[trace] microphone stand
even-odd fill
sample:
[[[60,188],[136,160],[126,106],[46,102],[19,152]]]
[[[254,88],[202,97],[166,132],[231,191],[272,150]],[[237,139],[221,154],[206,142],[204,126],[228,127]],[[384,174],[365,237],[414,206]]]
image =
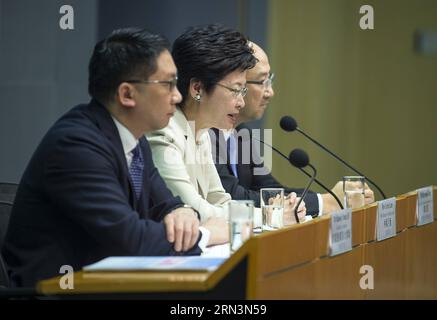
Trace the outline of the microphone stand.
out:
[[[369,178],[347,163],[332,152],[315,140],[307,134],[297,127],[296,126],[296,130],[302,134],[307,138],[320,147],[329,154],[336,159],[352,170],[356,173],[361,176],[364,176],[380,193],[385,200],[387,198],[386,197],[383,191]]]

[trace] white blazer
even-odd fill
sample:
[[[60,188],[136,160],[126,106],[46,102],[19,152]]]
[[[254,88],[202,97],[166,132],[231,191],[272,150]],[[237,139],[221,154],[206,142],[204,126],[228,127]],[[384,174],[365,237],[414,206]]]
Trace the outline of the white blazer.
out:
[[[202,223],[209,218],[217,216],[226,217],[227,213],[227,204],[231,200],[231,196],[225,192],[213,161],[211,150],[211,143],[207,129],[201,133],[197,144],[194,135],[194,122],[188,122],[185,116],[178,107],[175,114],[170,120],[169,125],[165,128],[145,135],[151,147],[154,163],[165,182],[174,195],[181,197],[182,201],[196,209],[200,214]]]

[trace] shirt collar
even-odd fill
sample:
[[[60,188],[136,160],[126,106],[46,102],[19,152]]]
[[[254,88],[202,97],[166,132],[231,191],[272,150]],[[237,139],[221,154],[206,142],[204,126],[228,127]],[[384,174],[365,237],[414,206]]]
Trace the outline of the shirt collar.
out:
[[[122,144],[125,155],[127,155],[137,146],[138,142],[138,141],[128,129],[115,118],[112,115],[112,118],[117,128]]]
[[[218,130],[222,131],[225,141],[227,141],[230,137],[232,135],[236,133],[235,129],[223,130],[225,129],[220,129]]]
[[[188,140],[192,140],[194,144],[201,145],[206,140],[204,139],[209,139],[208,130],[209,129],[201,129],[199,133],[198,134],[198,139],[196,140],[194,136],[195,134],[195,121],[188,121],[185,115],[182,110],[178,107],[177,106],[174,116],[170,121],[175,121],[178,126],[183,130],[185,138]]]

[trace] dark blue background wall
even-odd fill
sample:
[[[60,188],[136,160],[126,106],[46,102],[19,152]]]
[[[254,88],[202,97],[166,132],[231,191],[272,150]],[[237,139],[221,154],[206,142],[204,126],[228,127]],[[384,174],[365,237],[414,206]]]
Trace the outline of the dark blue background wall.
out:
[[[208,23],[221,23],[244,32],[250,39],[262,45],[266,45],[267,0],[149,0],[61,0],[0,0],[0,181],[18,182],[34,150],[44,134],[55,120],[73,106],[89,100],[87,92],[87,65],[95,42],[116,28],[130,26],[145,27],[154,32],[163,34],[172,41],[189,26]],[[60,7],[66,3],[74,8],[74,30],[61,30],[59,26]]]

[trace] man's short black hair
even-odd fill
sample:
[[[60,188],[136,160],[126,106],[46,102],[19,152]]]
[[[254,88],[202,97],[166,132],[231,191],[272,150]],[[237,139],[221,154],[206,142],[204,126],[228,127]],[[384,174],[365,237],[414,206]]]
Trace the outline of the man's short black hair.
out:
[[[147,80],[149,76],[155,72],[157,68],[156,62],[159,55],[165,50],[169,50],[170,46],[167,40],[163,36],[151,33],[143,29],[135,28],[125,28],[113,31],[110,35],[96,44],[89,65],[89,77],[88,90],[90,95],[101,103],[105,103],[111,101],[120,83],[125,80],[140,79]]]
[[[182,106],[186,100],[191,79],[200,80],[206,93],[210,93],[216,84],[227,75],[235,70],[239,70],[243,71],[254,67],[257,61],[253,55],[253,51],[244,35],[239,32],[217,24],[210,24],[201,26],[191,27],[175,40],[172,50],[172,54],[178,71],[178,88],[183,97]]]

